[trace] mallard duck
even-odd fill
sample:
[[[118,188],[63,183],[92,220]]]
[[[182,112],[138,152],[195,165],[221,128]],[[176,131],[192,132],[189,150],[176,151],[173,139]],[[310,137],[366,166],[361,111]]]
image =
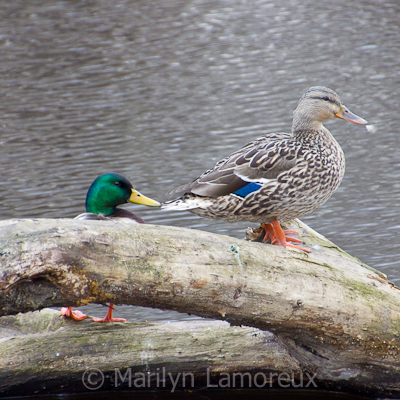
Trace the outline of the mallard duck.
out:
[[[317,209],[326,202],[339,185],[343,177],[345,169],[344,153],[336,140],[322,122],[330,118],[340,118],[356,124],[366,125],[367,121],[349,111],[335,92],[325,87],[312,87],[303,94],[294,112],[292,129],[292,133],[273,133],[257,138],[219,162],[196,179],[169,192],[172,195],[184,194],[177,199],[163,203],[162,208],[172,210],[187,210],[199,216],[217,219],[223,219],[229,222],[244,221],[259,222],[265,230],[265,241],[270,239],[272,244],[295,248],[310,252],[306,248],[287,242],[300,243],[302,241],[286,235],[297,232],[282,230],[280,223],[306,215]]]
[[[78,215],[75,219],[97,219],[104,220],[116,218],[124,218],[127,222],[140,223],[146,223],[143,219],[127,210],[117,208],[117,206],[129,202],[154,207],[160,206],[160,203],[145,196],[135,190],[129,180],[121,174],[111,172],[105,173],[96,178],[88,190],[86,200],[86,213]],[[71,307],[62,307],[61,314],[79,321],[88,317],[79,310],[73,311]],[[92,318],[96,322],[125,322],[126,320],[122,318],[112,318],[114,304],[110,302],[108,312],[105,318]]]

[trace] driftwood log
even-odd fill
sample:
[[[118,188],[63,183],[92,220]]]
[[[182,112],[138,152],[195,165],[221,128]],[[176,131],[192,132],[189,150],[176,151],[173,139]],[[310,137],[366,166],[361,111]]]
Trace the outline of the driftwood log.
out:
[[[382,274],[350,256],[298,220],[287,227],[296,230],[313,252],[309,253],[187,229],[147,225],[136,225],[107,221],[44,220],[9,220],[0,222],[0,315],[9,315],[0,318],[0,394],[15,395],[22,384],[39,393],[57,393],[88,390],[81,376],[86,373],[96,385],[98,376],[87,368],[96,367],[103,375],[102,389],[128,389],[122,382],[131,380],[131,390],[154,388],[174,390],[173,379],[177,379],[175,389],[258,387],[301,387],[352,391],[372,396],[398,397],[400,393],[400,291]],[[80,323],[64,320],[56,310],[14,315],[44,308],[105,302],[136,305],[173,310],[226,321],[190,321],[168,324],[136,323],[101,325],[86,320]]]
[[[313,374],[302,373],[299,363],[289,355],[273,334],[249,327],[231,327],[227,322],[201,320],[166,323],[153,323],[97,324],[87,320],[78,323],[60,316],[60,312],[46,308],[41,311],[2,317],[0,322],[7,335],[5,340],[0,340],[0,352],[2,356],[0,363],[0,394],[8,396],[26,394],[42,394],[99,390],[164,390],[173,391],[223,387],[232,388],[248,387],[257,389],[256,385],[267,388],[278,386],[285,388],[294,387],[289,380],[296,379],[295,385],[299,386],[303,377],[302,387],[313,389],[317,387]],[[234,382],[221,381],[228,375],[236,374]],[[262,371],[257,381],[253,381],[254,371]]]

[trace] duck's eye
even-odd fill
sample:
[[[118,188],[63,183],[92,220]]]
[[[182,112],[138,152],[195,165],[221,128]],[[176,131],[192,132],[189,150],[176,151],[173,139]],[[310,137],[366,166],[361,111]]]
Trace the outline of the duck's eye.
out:
[[[322,100],[326,101],[330,101],[329,97],[325,96],[321,98],[323,99]]]
[[[113,185],[117,186],[121,186],[121,182],[119,181],[117,181],[113,183],[115,184]]]

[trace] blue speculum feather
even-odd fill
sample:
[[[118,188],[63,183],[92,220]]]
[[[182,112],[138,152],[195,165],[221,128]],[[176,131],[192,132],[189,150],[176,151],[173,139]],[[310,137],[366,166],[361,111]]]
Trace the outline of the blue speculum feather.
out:
[[[260,184],[252,182],[233,193],[234,194],[244,198],[245,197],[249,194],[260,189],[263,186]]]

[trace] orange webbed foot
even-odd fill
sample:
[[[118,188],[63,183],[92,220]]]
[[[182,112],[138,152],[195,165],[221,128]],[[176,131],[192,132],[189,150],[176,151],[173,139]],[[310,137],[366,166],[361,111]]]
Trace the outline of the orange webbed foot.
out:
[[[290,236],[286,236],[289,234],[290,235],[294,235],[298,236],[298,233],[296,231],[290,230],[284,230],[283,233],[285,237],[286,241],[290,241],[296,243],[302,243],[304,242],[296,238]]]
[[[303,247],[292,244],[287,242],[302,243],[302,241],[296,238],[291,237],[285,235],[289,234],[293,234],[298,235],[298,233],[294,231],[288,230],[283,231],[280,224],[278,220],[272,220],[270,224],[265,224],[267,223],[262,224],[265,230],[265,234],[264,241],[270,239],[273,245],[279,245],[293,248],[304,251],[310,253],[311,251]]]
[[[114,304],[112,303],[111,302],[106,316],[107,317],[101,318],[93,318],[91,319],[95,322],[102,322],[106,323],[115,322],[126,322],[126,319],[122,318],[114,318],[112,317]]]
[[[82,311],[76,310],[72,310],[72,307],[64,307],[62,308],[61,309],[61,314],[65,316],[73,319],[77,321],[80,321],[85,319],[89,317],[81,312]]]

